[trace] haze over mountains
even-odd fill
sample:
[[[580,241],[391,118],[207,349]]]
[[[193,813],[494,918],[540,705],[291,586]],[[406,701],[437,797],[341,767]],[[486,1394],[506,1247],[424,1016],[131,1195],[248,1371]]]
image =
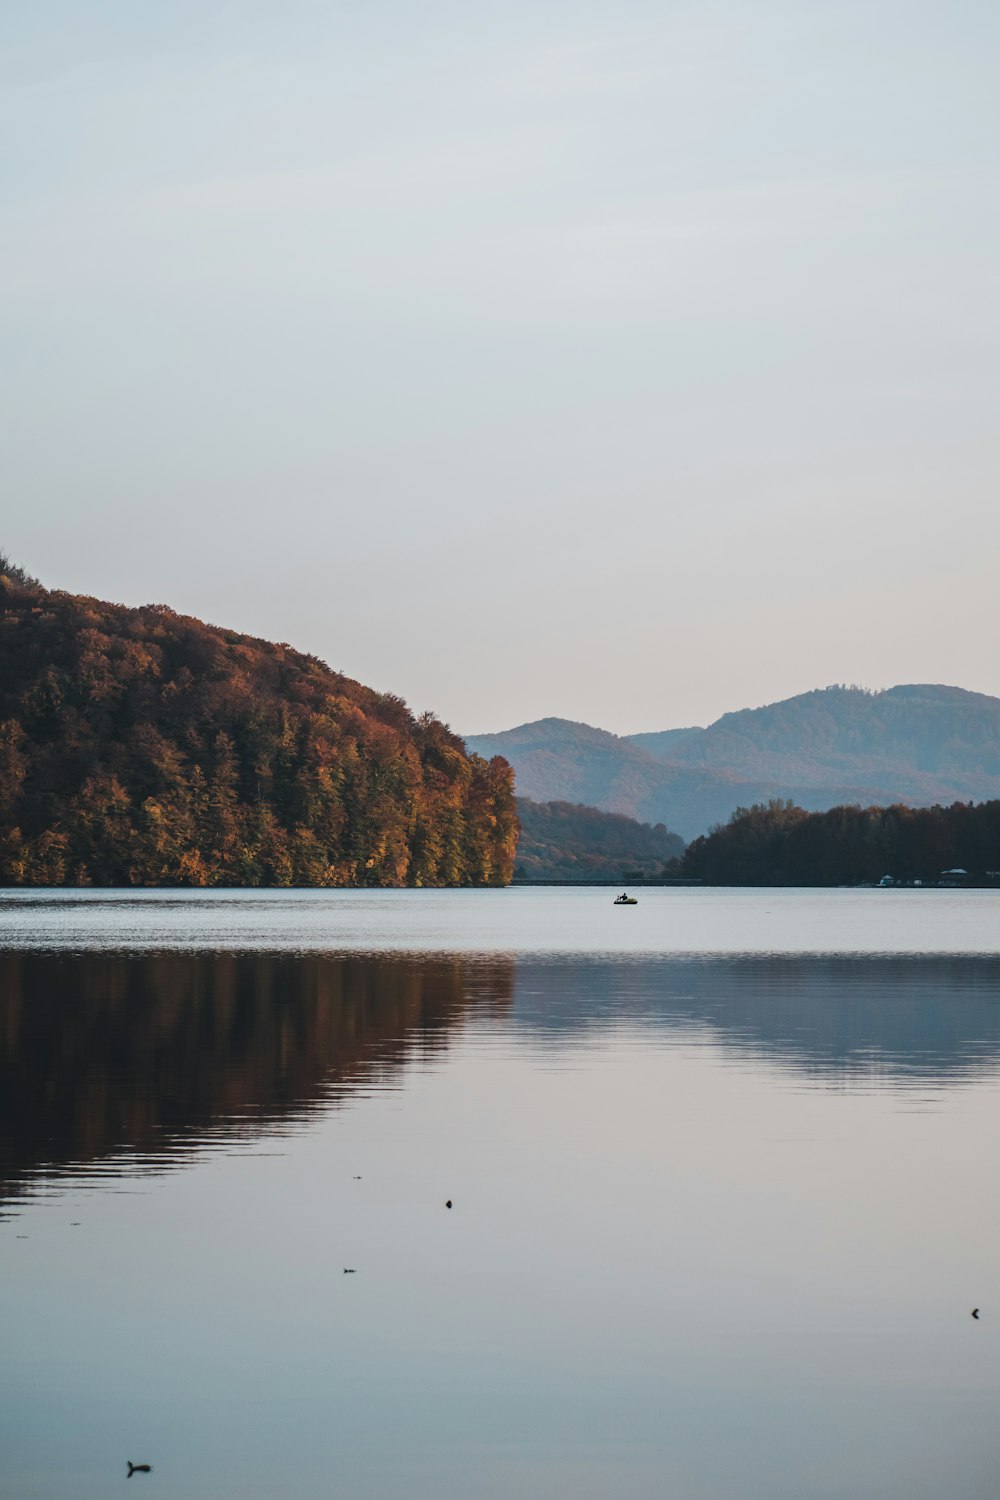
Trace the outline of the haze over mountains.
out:
[[[517,794],[539,801],[569,800],[665,825],[689,840],[743,806],[777,797],[790,798],[807,810],[820,811],[839,804],[888,805],[897,801],[917,806],[1000,797],[1000,699],[948,686],[913,684],[873,693],[853,686],[816,690],[764,707],[728,713],[711,725],[620,737],[588,725],[551,717],[496,734],[465,736],[469,750],[487,756],[502,754],[515,766]]]

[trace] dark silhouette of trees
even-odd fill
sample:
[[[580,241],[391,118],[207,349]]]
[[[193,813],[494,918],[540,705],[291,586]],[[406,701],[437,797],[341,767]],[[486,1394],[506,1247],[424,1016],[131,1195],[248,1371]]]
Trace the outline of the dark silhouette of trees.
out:
[[[878,881],[887,876],[897,881],[934,881],[959,868],[973,881],[991,879],[1000,868],[1000,801],[917,808],[896,804],[888,807],[839,806],[824,812],[808,813],[786,801],[738,809],[729,821],[689,845],[680,867],[684,876],[712,884],[755,885],[836,885]]]

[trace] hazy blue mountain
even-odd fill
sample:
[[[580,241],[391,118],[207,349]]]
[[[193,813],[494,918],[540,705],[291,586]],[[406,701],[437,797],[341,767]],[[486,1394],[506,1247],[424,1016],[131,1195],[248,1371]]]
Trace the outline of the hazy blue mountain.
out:
[[[674,753],[682,743],[693,737],[702,735],[706,732],[702,726],[688,727],[634,734],[626,737],[630,742],[650,751],[657,759],[674,759]]]
[[[623,737],[562,719],[545,719],[494,735],[466,736],[469,749],[485,755],[504,754],[515,767],[518,794],[540,801],[561,800],[585,803],[650,822],[662,822],[688,840],[728,817],[738,806],[785,796],[810,812],[844,803],[925,805],[1000,797],[1000,699],[942,685],[903,685],[878,693],[840,687],[814,691],[766,707],[727,714],[710,726]]]
[[[976,795],[982,777],[1000,778],[1000,699],[952,687],[933,685],[904,685],[873,694],[857,688],[834,687],[810,692],[761,708],[728,713],[705,729],[674,730],[630,736],[630,741],[662,760],[736,770],[752,776],[807,778],[817,781],[845,775],[867,779],[876,774],[917,773]]]
[[[469,749],[495,745],[514,767],[518,794],[538,802],[560,801],[585,804],[651,823],[661,822],[686,839],[695,837],[715,822],[722,821],[753,792],[746,778],[720,771],[687,768],[657,760],[649,752],[625,739],[592,727],[559,719],[547,719],[493,735],[465,737]],[[760,792],[765,797],[783,795],[776,785]]]

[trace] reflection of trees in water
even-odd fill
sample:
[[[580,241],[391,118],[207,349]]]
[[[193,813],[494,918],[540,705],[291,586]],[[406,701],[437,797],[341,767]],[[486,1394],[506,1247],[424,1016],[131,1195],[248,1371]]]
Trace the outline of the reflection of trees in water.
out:
[[[139,956],[0,952],[0,1196],[36,1174],[92,1164],[124,1151],[157,1168],[204,1142],[256,1136],[299,1119],[360,1087],[392,1084],[407,1061],[441,1051],[466,1017],[509,1013],[528,1037],[562,1039],[634,1019],[646,1025],[712,1032],[725,1047],[826,1082],[866,1079],[957,1082],[1000,1060],[1000,961],[990,958],[630,958],[492,959],[395,955],[376,957],[177,953]]]
[[[187,1140],[258,1133],[316,1110],[341,1091],[392,1078],[409,1059],[440,1050],[469,1011],[505,1009],[511,1003],[513,961],[391,957],[365,958],[252,954],[74,955],[0,952],[0,1192],[36,1171],[95,1162],[118,1151],[136,1152],[161,1164]]]
[[[709,1029],[721,1045],[830,1082],[878,1076],[891,1080],[956,1081],[1000,1060],[1000,959],[988,956],[896,956],[773,955],[693,958],[570,959],[556,963],[530,959],[518,962],[515,1019],[520,1026],[553,1038],[631,1018],[653,1025]]]

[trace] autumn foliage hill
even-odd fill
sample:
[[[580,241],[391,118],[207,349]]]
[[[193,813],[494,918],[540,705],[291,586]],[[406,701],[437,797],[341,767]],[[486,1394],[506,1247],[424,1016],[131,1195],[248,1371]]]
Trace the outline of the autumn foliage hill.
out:
[[[429,714],[415,719],[401,699],[373,691],[292,649],[205,624],[160,605],[131,608],[45,589],[10,565],[0,571],[0,885],[328,886],[499,885],[510,880],[518,831],[512,772],[505,759],[469,755],[462,740]]]

